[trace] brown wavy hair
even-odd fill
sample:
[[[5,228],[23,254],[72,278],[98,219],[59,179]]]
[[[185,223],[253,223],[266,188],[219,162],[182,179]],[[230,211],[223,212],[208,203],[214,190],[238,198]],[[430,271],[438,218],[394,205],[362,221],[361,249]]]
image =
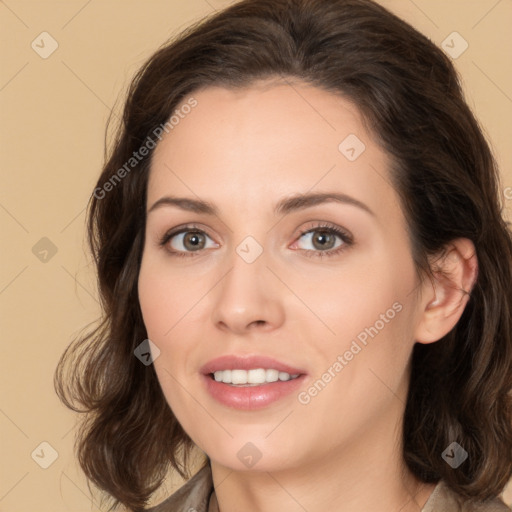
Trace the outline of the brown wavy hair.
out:
[[[134,350],[147,336],[138,300],[137,285],[144,240],[146,190],[152,150],[118,181],[111,180],[161,124],[165,124],[179,105],[195,91],[208,86],[245,87],[262,78],[297,79],[355,102],[370,130],[393,161],[391,175],[407,220],[414,260],[421,276],[434,275],[427,258],[461,236],[474,242],[479,265],[478,277],[463,315],[453,330],[437,343],[414,345],[410,385],[404,418],[403,457],[410,470],[422,481],[434,483],[442,479],[455,491],[468,499],[485,499],[499,495],[512,475],[512,235],[503,217],[498,169],[480,126],[465,101],[458,76],[449,58],[427,38],[378,4],[369,0],[244,0],[193,25],[158,50],[137,73],[130,86],[121,121],[88,209],[88,241],[96,263],[103,316],[97,327],[73,341],[62,356],[55,372],[55,389],[66,406],[85,415],[75,442],[79,462],[87,477],[113,501],[110,511],[122,504],[135,511],[143,511],[171,468],[187,479],[191,441],[174,416],[163,395],[153,365],[145,366],[134,356]],[[458,441],[470,457],[455,471],[440,456],[451,442]]]

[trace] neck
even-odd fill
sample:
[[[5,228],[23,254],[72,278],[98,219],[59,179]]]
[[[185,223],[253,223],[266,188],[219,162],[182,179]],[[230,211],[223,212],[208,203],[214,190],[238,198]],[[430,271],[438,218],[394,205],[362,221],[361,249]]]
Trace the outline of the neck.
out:
[[[306,471],[248,472],[242,474],[217,467],[212,462],[212,471],[215,488],[215,503],[219,512],[234,512],[240,510],[251,512],[269,512],[277,510],[288,512],[303,510],[309,512],[366,512],[370,510],[396,510],[402,512],[420,512],[434,489],[436,484],[426,484],[419,481],[409,472],[402,473],[393,471],[392,475],[389,466],[376,477],[373,470],[367,467],[365,476],[364,468],[360,468],[359,477],[355,478],[353,470],[343,475],[339,468],[335,473],[327,471],[326,467],[309,466]]]

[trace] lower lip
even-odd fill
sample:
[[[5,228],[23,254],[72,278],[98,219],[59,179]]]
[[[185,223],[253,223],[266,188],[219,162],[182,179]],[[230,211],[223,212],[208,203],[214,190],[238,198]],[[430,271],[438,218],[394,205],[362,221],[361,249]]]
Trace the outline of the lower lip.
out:
[[[241,410],[255,410],[263,408],[286,397],[299,389],[303,382],[305,375],[301,375],[297,378],[286,381],[278,381],[271,383],[267,383],[255,386],[233,386],[220,382],[215,381],[210,375],[203,375],[203,377],[207,390],[213,398],[222,404],[229,407]]]

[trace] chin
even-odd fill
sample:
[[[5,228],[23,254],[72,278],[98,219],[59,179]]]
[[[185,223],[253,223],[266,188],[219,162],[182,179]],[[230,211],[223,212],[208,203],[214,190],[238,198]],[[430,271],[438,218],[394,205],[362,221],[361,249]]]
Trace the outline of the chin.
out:
[[[210,447],[206,446],[205,452],[213,462],[234,471],[272,472],[284,470],[300,464],[295,460],[297,455],[296,448],[289,448],[284,446],[279,442],[270,442],[264,435],[252,437],[246,433],[245,435],[231,439],[227,442]],[[297,442],[292,444],[297,447]]]

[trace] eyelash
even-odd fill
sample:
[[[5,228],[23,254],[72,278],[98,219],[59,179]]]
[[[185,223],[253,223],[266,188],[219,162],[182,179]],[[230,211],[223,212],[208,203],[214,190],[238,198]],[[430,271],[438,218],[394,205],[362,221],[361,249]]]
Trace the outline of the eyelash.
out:
[[[319,231],[338,236],[344,243],[335,249],[320,251],[301,249],[307,257],[321,257],[319,258],[334,256],[338,255],[353,245],[353,237],[346,231],[330,223],[322,223],[307,228],[299,232],[298,239],[309,233]],[[192,232],[197,232],[209,236],[206,232],[195,225],[191,224],[166,233],[159,239],[159,245],[163,247],[175,236],[183,233]],[[173,256],[184,257],[192,257],[202,251],[174,251],[168,250],[169,254]]]

